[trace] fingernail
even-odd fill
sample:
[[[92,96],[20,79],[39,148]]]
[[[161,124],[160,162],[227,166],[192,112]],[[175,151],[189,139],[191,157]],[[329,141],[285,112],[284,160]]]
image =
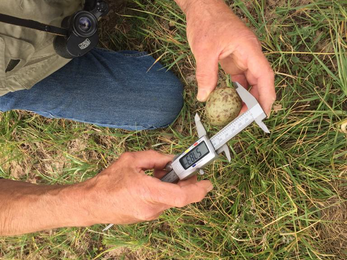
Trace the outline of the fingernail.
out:
[[[210,185],[207,190],[208,190],[209,193],[213,188],[213,185]]]
[[[267,118],[269,118],[271,113],[272,107],[273,104],[271,104],[268,109],[266,113],[267,114]]]
[[[206,101],[209,94],[206,90],[202,89],[200,90],[198,90],[197,100],[201,102],[205,102]]]

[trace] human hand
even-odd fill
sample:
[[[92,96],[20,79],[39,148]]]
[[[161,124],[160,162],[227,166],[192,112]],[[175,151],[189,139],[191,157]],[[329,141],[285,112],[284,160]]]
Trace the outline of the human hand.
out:
[[[183,207],[191,203],[201,201],[212,188],[211,182],[207,180],[199,181],[198,183],[196,176],[188,180],[181,181],[177,184],[166,183],[159,180],[166,172],[163,170],[167,163],[171,161],[173,157],[168,155],[164,155],[154,151],[144,151],[146,152],[125,153],[114,163],[95,177],[85,182],[80,184],[85,195],[84,203],[88,203],[85,207],[88,211],[89,215],[92,220],[89,224],[103,223],[126,224],[152,220],[156,218],[165,210],[172,207]],[[154,177],[146,175],[144,171],[154,169]]]
[[[254,34],[230,9],[223,1],[219,0],[192,1],[186,0],[185,9],[187,24],[187,35],[190,46],[196,60],[196,76],[198,84],[198,101],[205,101],[216,86],[218,78],[218,62],[226,73],[230,74],[232,81],[238,82],[245,87],[252,86],[251,92],[259,102],[265,112],[269,115],[273,103],[276,97],[274,87],[274,73],[261,50],[261,45]],[[246,110],[245,106],[242,110]]]

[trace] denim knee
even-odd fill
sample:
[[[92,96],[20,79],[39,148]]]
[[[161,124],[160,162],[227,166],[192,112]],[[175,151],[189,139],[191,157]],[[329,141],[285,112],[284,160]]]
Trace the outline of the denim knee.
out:
[[[183,105],[183,87],[181,82],[172,72],[168,71],[159,63],[155,59],[144,53],[120,53],[95,49],[83,57],[75,59],[59,70],[37,84],[32,89],[13,92],[0,98],[0,110],[4,111],[15,109],[28,110],[47,117],[56,118],[63,118],[106,127],[119,128],[129,130],[138,130],[162,128],[172,124],[179,114]]]

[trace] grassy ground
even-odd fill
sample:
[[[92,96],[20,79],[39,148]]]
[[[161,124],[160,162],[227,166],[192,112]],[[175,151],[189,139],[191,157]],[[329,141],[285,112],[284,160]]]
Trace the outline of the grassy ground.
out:
[[[277,98],[272,115],[265,121],[272,134],[266,135],[254,124],[229,142],[234,158],[229,164],[224,157],[213,163],[207,170],[206,177],[214,183],[215,188],[203,202],[180,209],[169,210],[156,221],[128,226],[116,226],[105,233],[101,232],[103,226],[61,229],[9,238],[0,238],[0,258],[6,259],[346,259],[347,255],[347,202],[347,162],[346,135],[340,127],[347,114],[347,0],[290,1],[260,0],[243,1],[228,2],[233,9],[254,31],[262,42],[264,52],[275,70]],[[102,128],[64,120],[51,120],[26,112],[13,111],[0,114],[0,177],[47,184],[77,182],[95,175],[123,152],[153,149],[167,153],[179,153],[197,138],[194,128],[193,115],[198,111],[204,119],[203,104],[196,102],[196,83],[194,77],[194,61],[186,42],[184,17],[172,0],[132,1],[127,9],[118,15],[112,12],[116,22],[108,21],[108,28],[102,30],[101,45],[111,49],[130,49],[147,50],[178,75],[186,85],[185,98],[186,103],[178,120],[169,128],[156,131],[131,132]],[[220,84],[228,84],[229,78],[221,73]],[[206,125],[211,135],[219,130]]]

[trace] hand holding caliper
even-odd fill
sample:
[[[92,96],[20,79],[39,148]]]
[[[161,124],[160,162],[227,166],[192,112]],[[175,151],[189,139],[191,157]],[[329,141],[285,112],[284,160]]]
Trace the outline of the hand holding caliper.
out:
[[[199,138],[196,142],[192,145],[183,153],[175,157],[173,161],[166,166],[168,173],[161,178],[161,181],[169,183],[176,183],[180,181],[188,179],[197,173],[203,174],[203,168],[216,159],[220,153],[224,152],[230,163],[231,157],[229,147],[227,146],[227,142],[239,133],[254,121],[255,121],[264,132],[269,133],[268,127],[261,121],[266,118],[266,115],[256,99],[244,88],[240,84],[235,82],[234,85],[239,96],[246,105],[248,109],[246,112],[236,118],[211,138],[208,137],[205,129],[200,120],[198,114],[195,115],[195,121]],[[114,225],[110,223],[103,231],[108,229]]]

